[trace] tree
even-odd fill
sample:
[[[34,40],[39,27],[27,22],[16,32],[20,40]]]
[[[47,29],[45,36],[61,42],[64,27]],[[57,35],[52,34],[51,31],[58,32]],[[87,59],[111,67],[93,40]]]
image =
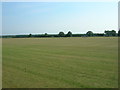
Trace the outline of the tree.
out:
[[[85,34],[88,36],[93,36],[93,32],[91,31],[89,31]]]
[[[117,35],[115,30],[108,31],[110,30],[105,30],[105,36],[116,36]]]
[[[31,32],[28,36],[29,37],[33,36],[32,35]]]
[[[105,30],[105,32],[104,30],[105,36],[110,36],[110,31],[109,30]]]
[[[70,31],[65,35],[68,37],[72,37],[72,32]]]
[[[119,28],[118,35],[120,38],[120,30]]]
[[[43,35],[46,37],[49,35],[46,33]]]
[[[65,36],[64,32],[59,32],[58,36],[60,37],[64,37]]]
[[[116,36],[116,31],[114,30],[111,31],[112,36]]]

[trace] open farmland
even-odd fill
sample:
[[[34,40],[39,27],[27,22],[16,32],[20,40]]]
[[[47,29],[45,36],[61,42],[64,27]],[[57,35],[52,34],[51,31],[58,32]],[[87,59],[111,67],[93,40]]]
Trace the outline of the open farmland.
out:
[[[71,38],[12,38],[4,38],[3,41],[2,54],[3,62],[3,88],[28,88],[26,87],[33,88],[113,88],[118,87],[118,38],[116,37],[89,37],[85,38],[79,37],[80,38],[75,38],[69,37]]]

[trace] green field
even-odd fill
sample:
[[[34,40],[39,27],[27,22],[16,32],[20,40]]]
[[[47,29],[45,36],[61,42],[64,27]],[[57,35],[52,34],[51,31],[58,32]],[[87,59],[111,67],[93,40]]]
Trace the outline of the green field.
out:
[[[118,87],[118,38],[116,37],[89,37],[85,38],[79,37],[73,37],[69,38],[12,38],[4,38],[3,41],[2,53],[3,63],[3,78],[2,82],[3,88],[114,88]]]

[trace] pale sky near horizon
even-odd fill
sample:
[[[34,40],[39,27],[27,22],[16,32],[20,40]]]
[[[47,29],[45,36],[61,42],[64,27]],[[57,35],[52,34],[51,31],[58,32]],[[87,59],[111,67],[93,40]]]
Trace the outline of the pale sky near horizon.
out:
[[[47,33],[49,34],[54,33],[52,34],[59,33],[60,31],[64,31],[62,32],[66,33],[69,31],[71,31],[73,33],[85,33],[88,31],[92,31],[96,33],[104,33],[105,30],[118,30],[118,3],[114,2],[3,2],[2,5],[2,33],[5,34],[30,34],[28,33],[36,34]]]

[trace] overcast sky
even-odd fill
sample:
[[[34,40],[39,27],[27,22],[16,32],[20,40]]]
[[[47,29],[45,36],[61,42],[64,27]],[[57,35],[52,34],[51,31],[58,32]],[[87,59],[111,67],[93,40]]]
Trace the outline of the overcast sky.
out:
[[[3,25],[2,30],[3,34],[26,34],[33,33],[31,34],[52,33],[58,33],[61,31],[65,32],[66,34],[68,31],[72,31],[72,33],[85,33],[88,31],[92,31],[96,33],[103,33],[105,29],[106,30],[116,30],[117,32],[118,26],[118,3],[116,2],[43,2],[3,2],[2,5],[2,17],[3,21],[2,23]]]

